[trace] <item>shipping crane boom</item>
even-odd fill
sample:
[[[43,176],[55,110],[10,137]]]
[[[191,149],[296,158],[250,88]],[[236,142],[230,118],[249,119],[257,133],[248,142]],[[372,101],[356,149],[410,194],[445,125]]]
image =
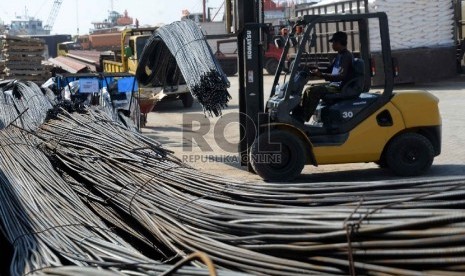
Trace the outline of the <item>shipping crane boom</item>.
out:
[[[54,0],[54,2],[48,18],[44,27],[45,29],[50,31],[52,30],[57,16],[61,6],[63,0]]]

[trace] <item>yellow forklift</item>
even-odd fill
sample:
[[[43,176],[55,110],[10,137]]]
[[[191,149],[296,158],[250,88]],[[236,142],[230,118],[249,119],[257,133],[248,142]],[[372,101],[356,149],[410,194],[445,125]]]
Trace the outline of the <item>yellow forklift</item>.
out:
[[[297,19],[284,46],[283,52],[268,101],[263,108],[263,80],[259,69],[262,61],[260,55],[260,25],[259,12],[254,14],[238,14],[245,22],[239,35],[242,40],[239,63],[241,142],[240,148],[243,164],[267,181],[289,181],[299,176],[305,165],[315,165],[374,162],[400,176],[415,176],[426,172],[432,164],[434,157],[441,153],[441,119],[438,107],[438,98],[425,91],[412,91],[394,92],[395,62],[392,58],[389,38],[388,19],[385,13],[350,14],[336,15],[307,15]],[[354,78],[346,84],[336,98],[322,101],[319,106],[310,123],[304,123],[293,115],[300,102],[305,83],[299,77],[299,73],[320,66],[312,62],[312,58],[319,59],[318,55],[311,55],[319,40],[327,38],[342,25],[349,26],[349,32],[355,33],[350,44],[360,45],[353,63]],[[378,88],[370,88],[371,69],[376,66],[370,61],[370,39],[368,24],[379,24],[379,33],[382,57],[381,63],[377,67],[381,68],[385,78],[385,86]],[[283,71],[285,59],[291,47],[297,50],[291,71],[287,76]],[[303,30],[302,34],[296,35],[296,29]],[[239,4],[238,10],[244,12],[244,7]]]

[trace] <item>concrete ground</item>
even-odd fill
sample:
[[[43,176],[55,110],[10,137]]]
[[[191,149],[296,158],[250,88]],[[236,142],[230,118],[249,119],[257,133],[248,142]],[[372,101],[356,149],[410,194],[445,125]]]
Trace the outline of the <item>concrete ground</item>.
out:
[[[239,140],[238,107],[238,77],[230,77],[231,87],[229,91],[232,97],[229,106],[223,113],[222,118],[210,118],[204,116],[201,106],[196,102],[192,108],[184,109],[180,101],[163,102],[156,106],[155,111],[149,114],[147,127],[142,130],[144,134],[161,142],[164,146],[173,151],[176,156],[199,170],[212,174],[229,177],[246,182],[262,181],[259,176],[247,172],[246,168],[239,165],[239,157],[236,144]],[[442,154],[435,159],[432,169],[423,177],[448,176],[465,176],[465,74],[453,79],[431,84],[399,87],[395,89],[420,89],[429,91],[440,99],[440,109],[443,121]],[[396,179],[388,170],[379,169],[377,165],[370,163],[368,164],[352,164],[315,166],[306,166],[296,182],[337,181],[359,181]],[[272,76],[266,75],[264,80],[265,88],[265,101],[270,90],[273,80]]]

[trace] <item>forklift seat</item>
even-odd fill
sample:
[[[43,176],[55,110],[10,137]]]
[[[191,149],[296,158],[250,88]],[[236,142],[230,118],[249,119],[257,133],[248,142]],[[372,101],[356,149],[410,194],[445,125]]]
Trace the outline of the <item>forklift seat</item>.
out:
[[[364,109],[377,100],[378,95],[370,93],[363,93],[365,80],[364,67],[364,63],[362,59],[354,59],[353,63],[354,77],[346,84],[345,84],[340,93],[330,94],[326,94],[322,102],[317,110],[317,119],[322,122],[326,129],[333,131],[336,131],[341,125],[350,120]]]
[[[340,93],[331,93],[325,94],[322,100],[326,103],[330,104],[337,101],[354,99],[358,98],[363,91],[364,86],[365,82],[365,65],[363,59],[355,58],[352,65],[353,74],[353,78],[343,86]]]

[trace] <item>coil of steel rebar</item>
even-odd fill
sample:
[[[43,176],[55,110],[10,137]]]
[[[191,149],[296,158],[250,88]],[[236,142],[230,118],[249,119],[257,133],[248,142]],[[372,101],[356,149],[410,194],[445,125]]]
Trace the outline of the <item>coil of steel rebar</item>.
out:
[[[60,268],[64,265],[95,266],[107,273],[143,274],[172,272],[180,265],[166,266],[137,252],[136,247],[146,254],[165,260],[182,257],[189,262],[193,252],[204,251],[223,274],[226,269],[254,274],[285,275],[459,275],[464,274],[465,230],[465,179],[458,177],[368,182],[258,184],[233,181],[200,172],[184,164],[159,143],[131,130],[102,109],[85,107],[77,113],[58,106],[36,130],[31,130],[44,115],[31,112],[31,123],[10,125],[0,132],[0,193],[1,229],[15,250],[12,272],[19,273],[40,269],[40,273],[71,273],[76,269],[85,275],[91,268]],[[17,121],[29,106],[25,106],[8,118]],[[187,267],[186,274],[206,274],[206,270]],[[19,100],[11,88],[13,98],[2,96],[12,102]],[[48,264],[61,267],[43,270]]]
[[[60,114],[57,119],[47,122],[37,133],[45,142],[43,150],[72,180],[72,186],[88,199],[95,202],[97,198],[114,206],[121,217],[112,217],[110,222],[116,226],[124,224],[124,217],[135,219],[146,232],[147,238],[156,237],[157,245],[168,255],[202,250],[221,266],[254,274],[287,275],[355,274],[436,275],[443,273],[463,273],[462,263],[465,246],[465,224],[464,205],[465,181],[460,179],[358,183],[326,183],[277,185],[273,184],[241,184],[201,173],[183,164],[159,144],[136,133],[132,133],[106,119],[105,114],[89,111],[88,114]],[[93,207],[97,214],[103,210]]]
[[[1,108],[0,113],[0,129],[4,128],[10,124],[16,124],[27,130],[34,130],[46,120],[47,110],[52,109],[52,104],[43,94],[38,86],[32,82],[21,82],[14,80],[9,80],[0,82],[0,104]]]
[[[209,269],[199,268],[183,263],[174,266],[148,258],[123,239],[114,229],[107,226],[97,214],[92,211],[58,172],[40,148],[44,141],[39,139],[30,128],[31,124],[10,124],[0,132],[0,230],[14,250],[8,275],[83,275],[87,274],[128,275],[148,275],[169,273],[174,270],[181,275],[215,275],[216,273],[211,261],[201,253],[194,254],[190,259],[203,261]],[[146,247],[153,257],[168,260],[166,256],[159,254],[160,250],[149,241]],[[44,96],[38,87],[33,87],[29,92],[34,93],[37,98]],[[20,89],[22,97],[14,101],[34,98]],[[42,119],[48,111],[44,109],[42,114],[33,114],[32,118]],[[240,275],[236,273],[219,270],[219,275]],[[25,106],[25,110],[33,111],[32,106]],[[110,122],[110,115],[101,111]],[[22,83],[18,82],[17,86],[24,90]],[[112,211],[105,208],[107,215]],[[64,267],[73,264],[77,267]],[[38,103],[31,101],[31,105]]]
[[[199,102],[203,107],[205,112],[217,116],[221,115],[221,110],[227,106],[230,96],[227,90],[230,84],[226,76],[218,62],[214,56],[201,31],[194,21],[190,20],[184,20],[160,27],[147,42],[142,52],[137,70],[136,75],[140,83],[146,85],[150,83],[154,85],[176,84],[180,79],[184,78],[192,94]]]
[[[46,157],[36,147],[36,142],[33,136],[29,136],[16,130],[0,132],[0,165],[2,169],[0,176],[1,185],[0,194],[0,208],[2,215],[2,224],[4,232],[14,248],[14,257],[10,271],[11,275],[23,275],[48,267],[62,266],[63,258],[75,265],[88,265],[99,264],[110,267],[120,267],[130,266],[136,263],[155,266],[160,265],[145,257],[120,238],[95,215],[82,202],[56,172]]]

